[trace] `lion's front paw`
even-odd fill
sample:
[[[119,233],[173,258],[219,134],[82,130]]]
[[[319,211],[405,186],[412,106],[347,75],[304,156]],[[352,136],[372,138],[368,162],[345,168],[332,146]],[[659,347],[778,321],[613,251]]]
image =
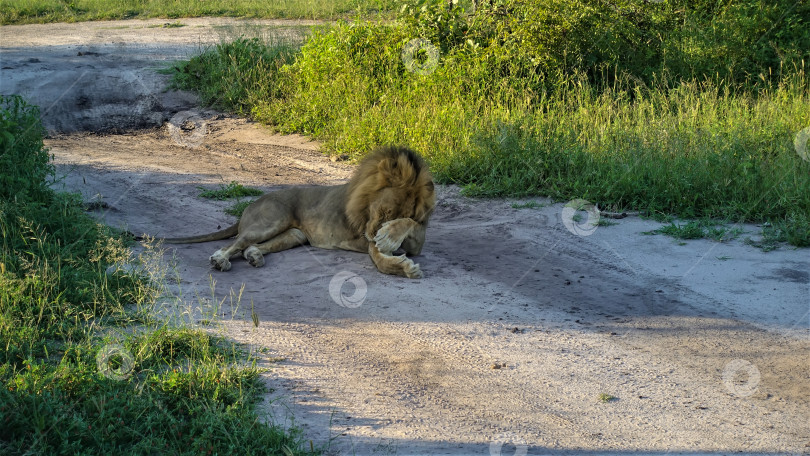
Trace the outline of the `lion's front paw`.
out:
[[[424,277],[419,264],[413,262],[412,260],[408,259],[409,260],[402,265],[404,266],[403,270],[405,273],[406,277],[413,279],[420,279]]]
[[[211,265],[216,269],[223,271],[227,271],[231,269],[231,264],[228,258],[224,256],[220,250],[218,250],[209,258]]]
[[[400,233],[394,233],[395,230],[392,227],[392,221],[384,223],[377,232],[373,240],[379,251],[386,254],[390,254],[400,247],[404,238]]]

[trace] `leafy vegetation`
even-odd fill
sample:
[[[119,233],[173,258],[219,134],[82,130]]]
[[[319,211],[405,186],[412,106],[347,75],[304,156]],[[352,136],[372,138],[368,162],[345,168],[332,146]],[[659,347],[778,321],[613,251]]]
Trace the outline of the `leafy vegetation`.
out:
[[[206,189],[202,187],[197,187],[201,190],[200,197],[211,199],[221,200],[251,196],[258,196],[264,194],[261,190],[254,188],[244,186],[234,181],[233,181],[226,185],[222,185],[217,189]]]
[[[810,48],[807,24],[808,6],[805,2],[744,0],[719,4],[713,1],[587,2],[576,0],[481,1],[475,11],[470,2],[449,3],[443,0],[406,1],[397,3],[353,4],[354,12],[394,8],[401,13],[398,25],[361,24],[327,29],[312,39],[298,56],[290,47],[269,47],[254,39],[225,44],[178,68],[177,84],[202,90],[209,102],[276,124],[281,131],[301,131],[327,140],[327,148],[357,157],[379,142],[407,142],[428,153],[441,179],[462,184],[470,195],[550,195],[558,198],[585,197],[607,206],[639,208],[650,213],[670,213],[686,217],[716,217],[736,221],[770,220],[795,245],[810,245],[805,166],[795,158],[785,140],[806,124],[807,79],[803,68]],[[69,3],[30,0],[3,4],[4,20],[38,20],[156,16],[175,17],[203,14],[270,15],[267,4],[252,2],[121,2],[101,4],[90,0]],[[407,71],[401,55],[406,43],[416,36],[435,44],[441,55],[435,71],[422,74]],[[294,16],[302,4],[286,1],[282,15]],[[419,66],[425,64],[429,55],[423,47],[412,56]],[[327,3],[334,12],[349,4]]]
[[[225,16],[257,18],[277,18],[334,19],[359,14],[378,14],[391,8],[391,0],[282,0],[269,2],[260,0],[176,0],[172,1],[152,0],[120,0],[113,2],[106,0],[0,0],[0,25],[12,24],[61,22],[76,22],[80,21],[163,17],[172,19],[184,17]]]
[[[400,20],[394,24],[356,23],[324,28],[313,34],[297,54],[270,48],[253,39],[228,43],[179,66],[178,86],[201,90],[207,101],[246,113],[284,132],[300,132],[324,140],[329,152],[358,158],[379,143],[406,143],[426,154],[439,181],[460,184],[469,196],[549,196],[559,199],[583,198],[609,210],[634,209],[644,213],[735,222],[770,222],[785,228],[793,245],[810,246],[810,164],[797,154],[793,142],[798,132],[810,125],[810,84],[804,66],[810,55],[810,4],[792,1],[686,2],[598,2],[539,0],[482,2],[474,12],[439,1],[404,2]],[[227,90],[247,94],[232,102],[218,95]],[[421,38],[410,55],[406,45]]]
[[[480,69],[474,76],[480,82],[529,82],[529,86],[552,85],[583,73],[589,81],[607,85],[617,78],[629,76],[634,81],[648,85],[664,78],[675,83],[685,80],[709,78],[715,82],[743,82],[760,77],[780,79],[807,58],[810,34],[807,30],[810,5],[792,0],[737,0],[729,2],[672,0],[644,2],[634,0],[604,1],[567,0],[496,0],[481,2],[473,14],[462,6],[448,9],[444,0],[405,1],[402,20],[412,35],[425,38],[440,48],[446,60],[473,60]]]
[[[130,251],[126,238],[89,218],[77,196],[52,192],[48,184],[54,175],[42,139],[44,133],[37,108],[26,104],[21,98],[2,96],[0,100],[0,344],[0,453],[7,455],[40,454],[305,454],[298,433],[289,434],[259,421],[254,405],[263,389],[255,363],[236,347],[197,329],[170,326],[154,318],[155,301],[161,294],[165,271],[154,265],[149,249],[136,256]]]
[[[229,185],[220,185],[220,189],[206,189],[202,187],[197,187],[202,191],[199,196],[205,198],[221,200],[230,199],[236,199],[236,202],[231,206],[225,209],[224,212],[235,217],[240,217],[247,206],[251,204],[256,199],[248,197],[263,195],[261,190],[249,187],[245,187],[233,180]],[[242,199],[247,197],[249,199]]]
[[[753,239],[748,237],[744,240],[748,244],[761,249],[766,252],[778,249],[781,243],[789,242],[788,233],[784,224],[777,226],[766,222],[762,227],[759,239]],[[806,232],[803,236],[807,236]]]
[[[175,67],[173,86],[182,88],[193,87],[208,104],[227,108],[239,114],[249,114],[251,108],[267,100],[282,98],[279,70],[285,65],[292,62],[295,54],[294,48],[288,45],[267,46],[257,38],[241,38],[231,43],[224,43],[203,54]]]
[[[230,215],[237,217],[241,217],[244,210],[255,200],[241,200],[243,201],[238,201],[231,206],[225,209],[224,212]]]
[[[598,397],[599,401],[603,403],[606,403],[618,400],[618,398],[610,394],[604,393],[600,393]]]
[[[511,207],[515,209],[537,209],[542,208],[546,206],[546,204],[540,203],[536,201],[531,200],[524,203],[512,203]]]
[[[643,234],[664,234],[675,238],[684,240],[709,238],[718,241],[724,241],[738,237],[741,233],[741,228],[731,228],[717,224],[710,220],[695,220],[684,223],[679,223],[673,222],[658,229]]]

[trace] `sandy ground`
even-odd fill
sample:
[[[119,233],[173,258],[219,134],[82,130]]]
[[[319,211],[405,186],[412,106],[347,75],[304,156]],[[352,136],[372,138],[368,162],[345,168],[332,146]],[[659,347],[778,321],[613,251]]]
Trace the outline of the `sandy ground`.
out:
[[[514,209],[512,200],[475,200],[462,197],[456,187],[439,187],[439,202],[419,261],[426,278],[411,280],[378,274],[367,255],[305,247],[272,255],[260,270],[236,260],[228,273],[209,270],[207,258],[222,242],[172,247],[165,255],[179,277],[168,304],[189,310],[195,322],[225,332],[272,365],[265,378],[274,391],[263,406],[275,422],[302,427],[308,439],[333,454],[662,454],[693,453],[810,454],[810,254],[786,247],[766,254],[741,242],[760,230],[746,225],[740,239],[722,243],[705,240],[682,243],[666,237],[640,234],[661,225],[630,215],[614,225],[594,227],[585,211],[578,220],[563,204],[544,201],[539,209]],[[97,212],[107,222],[139,234],[184,235],[212,231],[235,220],[221,211],[228,203],[200,199],[198,186],[216,186],[234,180],[268,190],[296,184],[344,183],[353,167],[320,155],[317,144],[296,136],[279,137],[250,122],[194,108],[196,101],[190,94],[162,92],[167,79],[153,69],[219,39],[215,30],[262,29],[280,25],[199,19],[182,28],[150,27],[165,20],[0,28],[1,93],[26,93],[42,106],[51,135],[47,142],[63,179],[57,186],[82,193],[87,200],[104,201],[108,207]],[[255,328],[250,315],[251,301],[261,324]]]

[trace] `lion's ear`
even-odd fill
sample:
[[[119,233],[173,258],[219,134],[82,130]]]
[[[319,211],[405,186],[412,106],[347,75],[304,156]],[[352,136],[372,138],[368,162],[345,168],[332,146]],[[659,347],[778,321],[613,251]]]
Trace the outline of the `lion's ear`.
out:
[[[429,181],[426,185],[426,189],[427,188],[429,192],[433,192],[434,190],[434,185],[433,181]]]

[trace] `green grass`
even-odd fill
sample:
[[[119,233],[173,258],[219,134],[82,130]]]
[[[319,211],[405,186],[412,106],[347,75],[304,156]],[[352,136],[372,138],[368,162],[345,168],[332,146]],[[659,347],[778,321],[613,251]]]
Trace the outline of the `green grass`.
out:
[[[602,217],[597,221],[596,226],[604,227],[618,225],[618,222]]]
[[[255,200],[245,200],[243,201],[239,201],[235,203],[231,206],[225,209],[224,212],[230,215],[237,217],[241,217],[244,210]]]
[[[687,240],[708,238],[718,241],[724,241],[734,239],[741,234],[741,228],[730,228],[726,226],[716,224],[710,221],[700,220],[694,220],[681,224],[673,222],[670,224],[644,234],[662,234],[673,237],[677,239]]]
[[[598,397],[599,401],[603,403],[606,403],[614,401],[618,399],[618,398],[612,395],[605,393],[600,393]]]
[[[217,189],[206,189],[202,186],[197,188],[203,191],[198,195],[204,198],[220,200],[233,199],[237,200],[233,205],[225,209],[224,212],[235,217],[240,217],[247,206],[251,204],[256,199],[248,197],[256,196],[260,196],[264,193],[261,190],[249,187],[245,187],[234,181],[226,185],[222,185]],[[247,197],[249,199],[242,199]]]
[[[157,262],[163,252],[147,244],[144,252],[134,256],[124,236],[98,223],[84,212],[84,203],[74,195],[54,193],[47,184],[54,178],[37,109],[17,97],[1,96],[0,105],[0,345],[0,453],[7,455],[42,454],[307,454],[300,434],[261,423],[255,405],[265,390],[253,357],[232,343],[193,328],[168,324],[155,318],[156,298],[165,294],[166,269]],[[112,267],[128,263],[132,268]]]
[[[164,28],[180,28],[186,26],[186,24],[184,24],[179,21],[176,21],[172,22],[166,23],[161,26]]]
[[[646,82],[626,73],[605,71],[599,76],[584,67],[555,76],[521,73],[520,68],[504,68],[492,55],[464,42],[443,50],[436,70],[425,75],[408,72],[400,53],[415,33],[411,25],[362,23],[324,28],[312,35],[300,51],[265,45],[257,40],[241,40],[224,44],[177,67],[175,82],[181,87],[200,91],[205,102],[251,115],[281,131],[303,133],[324,141],[326,152],[358,158],[380,143],[408,144],[427,156],[437,181],[462,185],[466,195],[486,197],[542,195],[561,200],[582,198],[609,210],[631,210],[672,215],[684,219],[714,219],[733,223],[770,221],[788,231],[790,244],[810,246],[810,165],[797,154],[793,142],[798,132],[810,125],[810,83],[802,62],[771,77],[737,83],[703,75],[678,80],[655,74]]]
[[[389,0],[285,0],[273,1],[251,0],[180,0],[172,1],[150,0],[120,0],[113,2],[105,0],[74,0],[69,2],[61,0],[0,0],[0,24],[5,25],[12,24],[89,21],[95,20],[163,18],[175,19],[185,17],[222,16],[261,18],[334,19],[362,14],[374,14],[392,9],[394,2]]]
[[[203,187],[198,187],[202,192],[198,195],[203,198],[221,200],[246,197],[249,196],[259,196],[263,194],[261,190],[254,188],[244,186],[234,181],[233,181],[226,185],[220,185],[220,187],[216,189],[207,189]]]
[[[749,237],[745,238],[745,243],[761,249],[766,252],[778,249],[783,243],[790,243],[789,233],[794,232],[788,228],[786,224],[777,224],[765,223],[762,227],[759,239],[756,240]],[[810,236],[808,233],[804,233],[804,236]],[[791,243],[795,245],[795,242]]]
[[[540,203],[536,201],[528,201],[524,203],[512,203],[511,207],[515,209],[537,209],[542,208],[546,206],[546,204]]]
[[[212,50],[190,60],[162,71],[173,75],[173,86],[177,88],[194,88],[209,105],[228,109],[240,114],[249,114],[253,107],[268,100],[282,97],[280,70],[285,64],[292,63],[297,49],[287,44],[268,45],[257,38],[240,38],[232,42],[218,45]]]

